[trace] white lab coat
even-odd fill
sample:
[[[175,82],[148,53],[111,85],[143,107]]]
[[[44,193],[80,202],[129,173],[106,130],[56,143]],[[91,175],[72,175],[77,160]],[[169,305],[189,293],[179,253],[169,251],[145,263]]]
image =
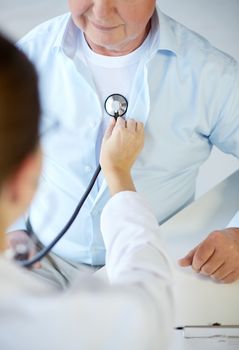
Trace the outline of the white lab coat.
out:
[[[164,350],[168,348],[173,319],[173,309],[171,285],[172,281],[170,269],[166,258],[160,248],[158,223],[148,207],[136,192],[121,192],[113,197],[106,206],[103,212],[102,223],[102,230],[107,251],[106,266],[111,287],[93,276],[84,276],[75,286],[65,293],[60,293],[46,287],[23,270],[2,258],[0,260],[0,350],[77,350],[81,349],[114,350],[143,350],[160,349]]]

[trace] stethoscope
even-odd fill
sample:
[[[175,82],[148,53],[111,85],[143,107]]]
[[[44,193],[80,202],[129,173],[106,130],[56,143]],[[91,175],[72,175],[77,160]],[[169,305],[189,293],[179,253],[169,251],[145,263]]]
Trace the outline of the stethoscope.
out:
[[[47,246],[30,259],[27,259],[28,253],[28,248],[21,244],[15,246],[15,250],[14,259],[17,260],[20,265],[24,267],[29,267],[44,258],[65,234],[68,230],[76,218],[80,211],[83,205],[90,193],[96,181],[101,170],[100,164],[99,164],[93,175],[87,188],[72,215],[66,224],[52,242]],[[120,94],[113,94],[108,96],[104,104],[104,108],[107,114],[115,118],[122,117],[127,112],[128,106],[128,102],[126,98]],[[29,219],[28,220],[28,226],[31,227]],[[30,234],[34,234],[31,231]]]

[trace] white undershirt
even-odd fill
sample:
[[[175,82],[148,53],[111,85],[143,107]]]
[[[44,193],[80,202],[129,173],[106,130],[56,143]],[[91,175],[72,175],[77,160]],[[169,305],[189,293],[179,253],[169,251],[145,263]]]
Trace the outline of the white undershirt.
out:
[[[142,56],[144,56],[149,45],[150,35],[148,35],[146,39],[141,46],[132,52],[126,55],[120,56],[106,56],[98,54],[92,51],[88,45],[85,39],[84,35],[82,35],[80,44],[82,52],[84,56],[88,66],[92,74],[100,100],[103,106],[106,99],[110,94],[118,93],[126,97],[130,104],[129,97],[132,84],[134,79],[137,68]]]
[[[139,63],[144,55],[145,55],[150,43],[150,35],[145,39],[141,46],[129,54],[121,56],[107,56],[98,54],[91,50],[87,43],[83,34],[80,37],[79,47],[91,72],[101,104],[104,106],[105,101],[109,95],[116,93],[124,96],[130,105],[130,92]],[[103,135],[109,121],[109,116],[104,110],[98,141],[96,147],[96,157],[99,158],[100,148]],[[99,175],[98,186],[102,185],[102,177]]]

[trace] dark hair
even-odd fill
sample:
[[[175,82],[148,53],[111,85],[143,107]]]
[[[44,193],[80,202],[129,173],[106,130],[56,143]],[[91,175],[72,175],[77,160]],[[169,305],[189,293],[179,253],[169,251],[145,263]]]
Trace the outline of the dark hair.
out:
[[[37,74],[33,66],[23,53],[12,43],[0,34],[0,185],[12,173],[18,168],[27,155],[34,151],[38,143],[38,131],[40,115],[40,104],[39,102]]]

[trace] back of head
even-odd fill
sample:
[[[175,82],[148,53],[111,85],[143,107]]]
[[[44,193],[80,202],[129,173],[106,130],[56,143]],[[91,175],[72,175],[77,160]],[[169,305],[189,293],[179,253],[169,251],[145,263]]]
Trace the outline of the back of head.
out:
[[[37,84],[37,78],[35,70],[33,66],[22,52],[18,49],[8,40],[0,34],[0,187],[4,181],[9,176],[18,168],[27,155],[33,152],[38,143],[38,127],[40,115],[40,109]]]

